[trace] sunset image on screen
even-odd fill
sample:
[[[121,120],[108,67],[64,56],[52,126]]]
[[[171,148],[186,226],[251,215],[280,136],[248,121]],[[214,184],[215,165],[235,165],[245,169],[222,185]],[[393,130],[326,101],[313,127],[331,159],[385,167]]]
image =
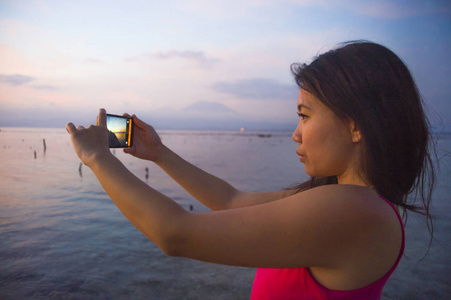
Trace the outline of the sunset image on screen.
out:
[[[114,133],[118,141],[121,146],[126,146],[127,144],[126,134],[127,128],[127,120],[128,119],[115,117],[107,116],[107,127],[109,131]]]

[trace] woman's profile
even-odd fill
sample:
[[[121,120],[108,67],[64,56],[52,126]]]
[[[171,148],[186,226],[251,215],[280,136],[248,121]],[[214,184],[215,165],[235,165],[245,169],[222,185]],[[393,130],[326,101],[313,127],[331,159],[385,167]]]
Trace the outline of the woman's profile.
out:
[[[252,289],[251,299],[380,299],[384,285],[397,266],[403,254],[405,236],[403,223],[397,208],[422,213],[430,220],[429,207],[434,179],[434,170],[429,150],[430,134],[420,95],[407,67],[394,53],[385,47],[371,42],[359,41],[344,44],[315,58],[310,64],[292,64],[291,69],[299,88],[297,104],[293,98],[293,107],[299,115],[299,122],[292,139],[298,144],[296,152],[311,179],[293,189],[270,192],[250,193],[238,190],[228,183],[187,162],[164,145],[154,129],[133,114],[135,129],[133,146],[123,151],[136,157],[152,161],[160,167],[195,198],[212,210],[206,213],[188,212],[176,203],[133,175],[108,149],[108,135],[105,110],[100,109],[97,126],[86,128],[69,123],[66,128],[70,134],[75,151],[85,165],[91,168],[111,199],[128,219],[166,254],[215,263],[258,268]],[[411,201],[420,200],[419,206]]]

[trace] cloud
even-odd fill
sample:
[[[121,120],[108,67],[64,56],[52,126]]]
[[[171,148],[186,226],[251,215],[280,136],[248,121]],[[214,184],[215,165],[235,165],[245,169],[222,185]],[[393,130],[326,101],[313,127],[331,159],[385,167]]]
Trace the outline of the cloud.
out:
[[[14,75],[0,75],[0,82],[7,83],[16,86],[22,85],[30,82],[36,79],[32,77],[24,75],[16,74]]]
[[[29,85],[27,84],[33,81],[36,81],[36,78],[30,76],[18,74],[12,75],[1,75],[0,73],[0,82],[8,84],[14,86],[20,86],[24,85],[37,90],[54,90],[58,89],[57,87],[49,85]]]
[[[240,99],[249,99],[272,100],[292,100],[297,98],[298,89],[295,84],[291,85],[286,84],[282,84],[275,80],[263,78],[254,78],[250,79],[244,79],[231,82],[226,82],[224,81],[218,82],[212,85],[212,89],[218,92],[232,95]]]
[[[158,51],[137,56],[125,59],[126,62],[141,61],[140,57],[153,58],[161,60],[182,59],[196,62],[200,64],[207,65],[219,62],[221,60],[218,58],[212,58],[207,56],[204,52],[200,51],[178,51],[172,50],[167,52]]]
[[[54,90],[58,89],[57,87],[49,85],[37,85],[33,86],[30,86],[31,88],[39,90]]]

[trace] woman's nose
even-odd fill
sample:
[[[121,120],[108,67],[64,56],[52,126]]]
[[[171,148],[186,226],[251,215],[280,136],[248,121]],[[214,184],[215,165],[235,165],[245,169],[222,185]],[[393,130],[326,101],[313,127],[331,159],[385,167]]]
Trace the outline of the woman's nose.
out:
[[[292,139],[297,143],[301,143],[302,141],[302,137],[299,126],[295,129],[295,130],[292,135]]]

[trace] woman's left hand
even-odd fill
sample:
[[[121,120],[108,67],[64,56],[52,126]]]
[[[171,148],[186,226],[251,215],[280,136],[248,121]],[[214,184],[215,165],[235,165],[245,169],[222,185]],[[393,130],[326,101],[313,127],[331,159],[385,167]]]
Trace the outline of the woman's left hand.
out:
[[[72,123],[67,123],[66,129],[71,137],[72,143],[76,153],[84,164],[90,167],[93,165],[96,159],[111,153],[108,146],[108,131],[106,125],[106,111],[100,108],[97,120],[97,126],[92,125],[87,128],[80,126],[76,126]]]

